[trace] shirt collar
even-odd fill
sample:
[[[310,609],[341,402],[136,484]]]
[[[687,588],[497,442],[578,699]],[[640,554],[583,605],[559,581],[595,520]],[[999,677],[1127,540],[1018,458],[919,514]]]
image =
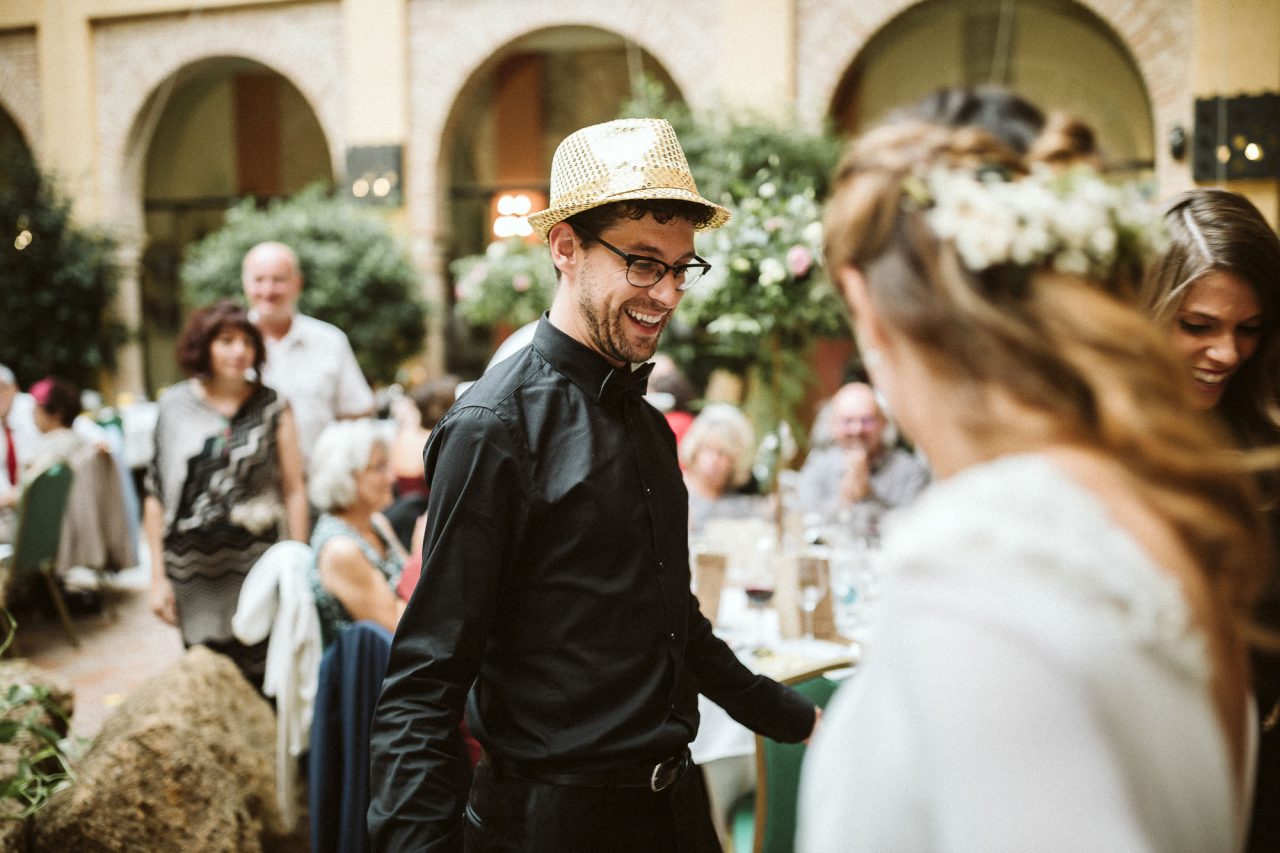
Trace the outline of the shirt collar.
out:
[[[551,322],[545,312],[535,332],[532,345],[553,366],[589,397],[598,402],[611,395],[629,389],[635,389],[640,395],[644,392],[653,364],[646,364],[632,370],[625,368],[614,368],[602,356],[557,328]]]

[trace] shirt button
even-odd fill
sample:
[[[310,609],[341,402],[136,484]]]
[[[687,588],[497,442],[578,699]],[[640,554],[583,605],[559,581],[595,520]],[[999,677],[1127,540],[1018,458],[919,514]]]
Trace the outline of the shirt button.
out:
[[[677,636],[674,632],[669,634],[670,641],[673,643],[677,642]]]
[[[659,561],[658,565],[660,569],[664,569],[665,567],[663,562]]]

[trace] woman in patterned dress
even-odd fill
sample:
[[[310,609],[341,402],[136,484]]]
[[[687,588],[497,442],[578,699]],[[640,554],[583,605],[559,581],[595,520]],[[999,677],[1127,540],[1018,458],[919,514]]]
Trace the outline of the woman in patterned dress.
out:
[[[231,658],[255,687],[261,685],[267,641],[248,647],[235,640],[230,626],[244,578],[263,552],[282,537],[307,541],[308,515],[295,420],[285,400],[259,381],[265,353],[262,337],[243,308],[228,299],[194,312],[178,343],[178,362],[192,378],[169,389],[160,397],[153,463],[149,471],[144,519],[152,566],[152,610],[162,619],[181,628],[184,646],[202,644]]]
[[[342,629],[356,621],[371,620],[394,632],[405,604],[394,591],[407,555],[382,512],[392,501],[392,477],[388,443],[370,420],[336,422],[325,428],[317,443],[310,472],[308,488],[312,502],[322,511],[310,541],[315,555],[311,583],[320,620],[323,641],[326,648]]]

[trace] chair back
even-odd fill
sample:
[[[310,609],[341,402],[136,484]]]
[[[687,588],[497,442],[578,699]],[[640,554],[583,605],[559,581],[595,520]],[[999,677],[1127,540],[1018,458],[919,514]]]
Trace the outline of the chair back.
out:
[[[789,853],[793,852],[797,825],[797,800],[805,743],[785,744],[757,735],[756,742],[757,783],[755,809],[754,853]],[[820,708],[825,708],[839,685],[825,674],[834,670],[849,668],[851,661],[834,661],[819,668],[782,681],[805,695]]]
[[[57,554],[63,518],[72,480],[72,472],[68,466],[60,463],[52,466],[37,476],[24,492],[20,501],[18,526],[14,541],[13,568],[15,578],[39,573],[45,564],[54,560]]]

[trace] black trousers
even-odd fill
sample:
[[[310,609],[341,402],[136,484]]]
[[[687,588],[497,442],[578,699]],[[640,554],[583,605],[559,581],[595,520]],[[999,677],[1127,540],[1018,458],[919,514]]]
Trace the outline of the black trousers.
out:
[[[656,793],[644,788],[600,788],[563,786],[496,774],[486,761],[476,767],[466,811],[465,846],[467,853],[591,853],[717,853],[721,849],[710,815],[709,806],[700,768],[691,766],[673,786]]]

